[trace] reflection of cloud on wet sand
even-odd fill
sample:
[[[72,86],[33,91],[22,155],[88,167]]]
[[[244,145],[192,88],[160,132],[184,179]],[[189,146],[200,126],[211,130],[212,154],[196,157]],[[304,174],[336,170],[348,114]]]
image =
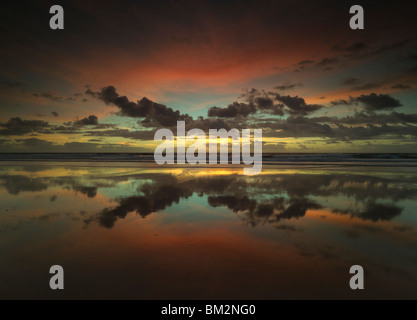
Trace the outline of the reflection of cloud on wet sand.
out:
[[[116,181],[109,183],[107,182],[90,180],[87,184],[95,184],[93,185],[84,185],[82,179],[75,177],[37,177],[33,178],[22,175],[4,175],[0,177],[0,186],[4,187],[10,195],[18,195],[23,192],[33,192],[45,190],[54,187],[61,187],[68,190],[73,190],[85,195],[90,198],[96,197],[97,192],[97,188],[105,186],[116,185],[118,181]],[[51,198],[51,202],[53,202],[57,198]]]
[[[370,220],[374,222],[380,221],[389,220],[401,214],[404,209],[392,204],[381,204],[370,202],[368,202],[364,210],[360,212],[354,212],[346,210],[342,210],[334,209],[333,212],[343,214],[350,214],[359,217],[364,220]]]
[[[327,208],[334,214],[347,215],[374,222],[391,220],[402,213],[403,209],[395,203],[400,200],[417,198],[417,188],[410,177],[389,178],[373,176],[336,173],[320,174],[264,174],[260,176],[249,177],[235,174],[179,177],[168,173],[137,173],[133,172],[106,175],[105,171],[93,172],[87,171],[88,175],[68,175],[69,169],[63,176],[34,175],[40,170],[29,170],[23,167],[20,175],[18,170],[9,175],[0,175],[0,185],[11,195],[18,195],[25,192],[44,191],[51,187],[78,192],[89,198],[95,198],[102,188],[118,187],[129,181],[138,181],[138,187],[127,195],[112,197],[117,204],[103,209],[96,216],[85,218],[86,223],[94,221],[107,228],[111,228],[118,218],[125,218],[128,213],[134,212],[144,218],[153,213],[162,211],[194,195],[207,198],[207,204],[213,208],[224,207],[235,213],[248,224],[254,226],[267,223],[278,223],[283,220],[287,220],[303,218],[308,211]],[[342,196],[348,199],[348,205],[334,203],[330,204],[323,200],[332,197],[338,198]],[[52,194],[49,199],[54,203],[57,199],[57,194]]]
[[[403,209],[395,204],[396,200],[417,197],[417,188],[410,183],[406,189],[402,186],[408,181],[403,181],[398,186],[393,180],[371,176],[339,174],[317,175],[300,174],[296,175],[264,175],[256,178],[233,175],[198,177],[179,181],[175,176],[167,174],[149,175],[142,176],[137,174],[136,179],[146,179],[150,181],[142,186],[136,191],[141,195],[118,198],[116,207],[106,208],[98,214],[96,219],[101,226],[112,227],[118,218],[123,218],[130,212],[134,212],[143,217],[155,212],[161,211],[195,194],[201,197],[206,196],[208,205],[214,208],[225,207],[237,214],[247,223],[254,226],[260,223],[277,223],[282,220],[297,219],[304,217],[307,211],[325,208],[327,204],[319,202],[322,198],[343,196],[351,198],[349,208],[331,206],[330,211],[336,214],[348,215],[373,222],[390,220],[401,214]]]

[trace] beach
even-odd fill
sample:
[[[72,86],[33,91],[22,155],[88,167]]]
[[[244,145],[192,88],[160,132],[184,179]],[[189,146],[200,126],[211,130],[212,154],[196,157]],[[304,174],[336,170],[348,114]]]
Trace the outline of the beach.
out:
[[[301,160],[290,154],[281,161],[265,161],[260,175],[244,176],[240,166],[159,166],[148,159],[134,162],[128,155],[120,155],[118,162],[101,155],[101,160],[63,159],[30,156],[20,160],[4,155],[0,164],[0,295],[1,299],[292,299],[415,299],[417,280],[417,176],[414,157],[370,156],[365,159],[329,156],[308,155]],[[61,264],[65,273],[65,290],[54,291],[49,288],[49,267]],[[365,272],[365,290],[351,290],[349,268],[353,265],[361,265]]]

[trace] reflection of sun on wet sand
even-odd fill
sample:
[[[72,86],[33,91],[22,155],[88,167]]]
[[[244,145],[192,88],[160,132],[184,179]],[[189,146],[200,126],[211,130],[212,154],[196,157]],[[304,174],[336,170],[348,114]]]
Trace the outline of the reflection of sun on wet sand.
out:
[[[346,282],[349,266],[360,263],[368,273],[366,297],[410,297],[416,284],[415,257],[417,239],[415,210],[417,202],[416,173],[408,167],[377,168],[371,172],[362,167],[324,166],[268,165],[258,176],[243,176],[240,168],[211,167],[195,168],[117,165],[58,163],[36,165],[26,162],[11,166],[4,163],[0,166],[0,231],[0,252],[9,258],[0,260],[0,279],[6,279],[6,286],[0,287],[0,297],[49,297],[50,292],[41,285],[43,278],[38,276],[60,260],[74,286],[65,290],[66,297],[81,298],[113,297],[138,298],[285,298],[352,297]],[[23,293],[17,289],[26,281],[33,283],[31,289]],[[381,290],[382,278],[386,288]]]

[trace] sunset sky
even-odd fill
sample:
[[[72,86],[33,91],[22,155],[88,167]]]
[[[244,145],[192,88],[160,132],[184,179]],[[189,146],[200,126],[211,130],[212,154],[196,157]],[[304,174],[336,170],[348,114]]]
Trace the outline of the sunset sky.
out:
[[[292,0],[270,1],[39,1],[2,2],[0,12],[0,37],[2,45],[0,64],[0,152],[152,152],[158,143],[152,139],[158,128],[175,128],[178,120],[185,120],[188,128],[263,129],[264,152],[417,152],[417,1],[312,1]],[[49,29],[49,7],[54,4],[62,5],[65,13],[65,30]],[[350,30],[349,7],[361,3],[365,13],[365,30]]]

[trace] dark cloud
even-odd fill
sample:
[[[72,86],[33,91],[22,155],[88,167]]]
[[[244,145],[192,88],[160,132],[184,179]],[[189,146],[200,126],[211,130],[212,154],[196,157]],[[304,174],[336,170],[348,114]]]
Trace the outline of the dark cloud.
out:
[[[379,88],[383,86],[383,83],[381,82],[375,82],[361,83],[361,81],[357,78],[348,78],[343,81],[343,85],[346,86],[351,86],[350,91],[357,91],[374,89]]]
[[[314,61],[310,60],[301,60],[303,61],[299,61],[297,64],[298,66],[302,66],[309,65],[314,63]]]
[[[410,43],[411,39],[408,38],[403,40],[394,42],[387,45],[383,45],[376,49],[371,52],[370,51],[370,55],[377,55],[381,54],[398,49],[404,46],[409,43]]]
[[[87,89],[86,93],[102,100],[107,104],[111,104],[117,106],[120,110],[119,114],[121,115],[138,118],[145,118],[142,123],[148,123],[165,126],[175,126],[177,121],[183,120],[184,121],[192,121],[192,118],[187,114],[182,114],[177,110],[175,111],[171,108],[169,108],[164,105],[151,101],[145,97],[135,103],[131,101],[125,96],[121,96],[116,92],[116,88],[112,86],[102,88],[101,92],[94,92],[90,89]]]
[[[104,88],[99,92],[95,92],[88,88],[86,93],[102,100],[107,104],[112,104],[117,106],[121,109],[120,114],[134,117],[145,118],[139,123],[146,127],[155,127],[162,126],[171,127],[176,125],[177,121],[185,121],[187,127],[193,126],[203,129],[229,128],[230,124],[220,119],[205,119],[201,116],[195,120],[187,114],[182,114],[178,111],[152,101],[144,97],[136,103],[129,101],[127,97],[118,95],[115,88],[112,85]],[[283,105],[279,104],[274,104],[273,98],[264,93],[254,89],[246,94],[246,98],[249,102],[238,102],[236,101],[224,108],[213,106],[208,111],[208,117],[227,118],[246,117],[259,111],[276,115],[283,115]]]
[[[350,89],[352,91],[356,91],[367,90],[379,88],[383,85],[381,82],[371,82],[367,83],[355,86]]]
[[[358,78],[348,78],[343,81],[343,85],[349,86],[352,85],[358,84],[360,82]]]
[[[334,137],[347,141],[358,140],[364,140],[382,136],[395,136],[400,137],[406,135],[416,136],[417,132],[417,127],[414,126],[405,128],[403,130],[402,126],[388,125],[384,124],[380,125],[367,124],[366,126],[350,126],[340,125],[333,130]]]
[[[394,107],[400,103],[388,95],[378,95],[374,93],[357,97],[351,97],[347,100],[330,101],[332,105],[354,105],[363,104],[365,112],[356,112],[353,116],[341,117],[304,117],[315,111],[321,109],[322,105],[308,105],[302,97],[285,96],[272,92],[267,92],[251,89],[240,97],[247,99],[245,103],[234,103],[225,108],[212,107],[209,111],[209,116],[226,117],[227,121],[220,119],[206,119],[201,117],[188,123],[186,128],[197,127],[207,131],[211,128],[228,128],[232,127],[239,128],[248,124],[252,119],[246,117],[251,114],[266,112],[270,114],[282,115],[286,112],[291,115],[286,119],[263,119],[256,121],[256,127],[264,129],[264,137],[314,137],[329,138],[328,142],[361,140],[384,136],[394,136],[401,137],[408,136],[415,137],[417,129],[412,124],[416,123],[416,115],[393,112],[389,114],[375,114],[375,111],[389,109]],[[93,136],[116,136],[134,139],[152,139],[152,131],[131,131],[124,129],[122,130],[108,130],[100,132],[90,131],[86,134]],[[299,147],[308,147],[304,144]],[[280,101],[278,105],[275,101]],[[219,121],[216,125],[215,120]]]
[[[359,102],[364,104],[366,110],[371,111],[375,111],[382,110],[391,109],[402,106],[399,100],[396,99],[387,94],[380,94],[372,93],[368,95],[363,95],[356,97],[349,97],[349,100],[340,99],[329,102],[333,105],[347,105],[358,104]]]
[[[362,51],[367,48],[367,44],[366,46],[363,42],[356,42],[354,43],[349,45],[343,46],[345,45],[334,45],[332,48],[332,50],[339,52],[343,52],[349,54],[356,53]]]
[[[297,87],[302,86],[302,84],[300,83],[295,83],[291,84],[285,84],[278,86],[274,87],[274,89],[281,90],[283,91],[293,89]]]
[[[43,121],[39,120],[23,120],[19,117],[10,118],[7,123],[0,123],[0,130],[0,135],[22,135],[34,132],[47,134],[52,133],[50,129],[51,127],[48,122]]]
[[[57,125],[53,127],[53,132],[63,134],[70,134],[72,135],[82,133],[82,126],[77,126],[73,125],[73,122],[64,122],[64,124],[62,125]]]
[[[353,125],[362,124],[366,124],[370,123],[375,124],[417,124],[417,114],[407,114],[395,112],[392,112],[388,114],[384,113],[364,112],[355,112],[353,116],[339,117],[321,117],[309,118],[315,121],[320,122],[335,124],[355,124]]]
[[[54,94],[49,92],[44,92],[46,93],[33,93],[32,96],[39,98],[45,98],[55,102],[61,102],[65,99],[61,96],[58,96]]]
[[[374,111],[381,110],[390,109],[402,106],[402,104],[396,99],[392,97],[387,94],[380,94],[372,93],[368,95],[362,95],[358,97],[355,98],[356,101],[361,102],[365,105],[365,109],[368,110]]]
[[[335,45],[330,49],[341,54],[341,59],[345,58],[345,62],[350,62],[348,61],[354,59],[358,60],[368,58],[395,51],[402,47],[411,42],[411,39],[404,39],[404,40],[393,42],[388,44],[374,45],[375,46],[365,44],[364,42],[356,42],[352,44],[348,45]]]
[[[257,109],[255,105],[253,104],[241,103],[237,102],[233,102],[233,103],[224,108],[212,107],[208,110],[208,116],[211,117],[216,117],[233,118],[239,116],[247,117],[250,114],[256,113]],[[266,99],[261,102],[262,103],[266,106],[267,105],[269,100]]]
[[[59,116],[58,112],[52,111],[51,114],[55,117],[59,117]]]
[[[362,41],[358,41],[350,44],[337,44],[332,46],[331,50],[338,54],[333,57],[325,57],[314,64],[315,68],[311,68],[313,65],[313,61],[309,60],[304,60],[297,63],[297,68],[293,71],[298,72],[305,71],[309,69],[312,71],[319,69],[322,71],[330,71],[337,67],[346,66],[351,65],[354,60],[362,60],[388,54],[396,51],[413,41],[410,39],[406,39],[386,44],[373,45],[369,45]],[[305,61],[308,63],[303,63]]]
[[[267,93],[263,91],[259,91],[255,89],[251,89],[250,91],[242,95],[241,94],[241,98],[245,98],[247,102],[234,102],[226,107],[224,108],[215,107],[211,107],[208,111],[208,117],[215,117],[232,118],[241,117],[246,118],[249,114],[262,113],[284,116],[284,105],[274,103],[275,98],[275,94],[271,92]]]
[[[273,107],[274,103],[272,99],[268,97],[259,97],[255,98],[256,105],[257,105],[259,109],[270,109]]]
[[[98,120],[97,116],[93,115],[91,115],[89,116],[79,120],[74,121],[74,123],[73,124],[77,126],[95,125],[98,125]]]
[[[341,99],[331,101],[330,104],[334,106],[341,105],[351,105],[355,103],[355,102],[351,96],[349,100]]]
[[[334,57],[332,58],[326,57],[316,64],[316,67],[319,68],[329,68],[327,67],[331,66],[337,62],[338,62],[338,58]]]
[[[411,86],[399,83],[399,84],[394,85],[390,88],[397,89],[401,89],[403,90],[412,88],[411,87]]]
[[[401,102],[386,94],[379,94],[373,93],[330,102],[331,105],[358,105],[363,108],[363,112],[356,112],[353,116],[341,117],[311,117],[312,113],[325,107],[318,104],[307,104],[302,97],[285,95],[274,92],[252,89],[241,96],[246,102],[235,102],[224,108],[213,107],[208,110],[208,118],[199,117],[195,120],[187,115],[182,115],[177,111],[144,98],[136,103],[130,101],[125,97],[118,95],[115,88],[111,86],[103,88],[100,92],[94,92],[88,88],[87,93],[108,103],[118,105],[121,111],[143,119],[137,122],[145,129],[136,130],[118,129],[112,124],[100,124],[97,117],[93,115],[80,119],[54,126],[40,120],[22,120],[18,118],[12,118],[6,123],[0,123],[0,135],[19,135],[43,133],[80,134],[90,137],[118,137],[137,140],[152,140],[154,135],[154,129],[163,125],[174,127],[177,120],[186,119],[186,130],[193,128],[200,128],[207,132],[209,129],[232,128],[241,128],[253,125],[264,130],[263,135],[267,137],[314,137],[327,138],[326,142],[333,143],[340,141],[364,140],[378,137],[400,137],[406,139],[416,136],[417,129],[415,125],[416,115],[393,112],[389,114],[374,112],[387,110],[401,106]],[[113,147],[119,150],[126,148],[116,144],[109,144],[91,143],[100,141],[79,142],[81,141],[67,142],[63,146],[53,145],[35,140],[29,140],[25,143],[22,138],[19,142],[20,147],[33,145],[33,147],[54,150],[70,151],[83,150],[105,151]],[[283,116],[285,113],[290,115],[287,119],[267,118],[264,115],[276,115]],[[347,84],[356,82],[356,77],[344,80]],[[310,147],[304,143],[298,145],[305,148]],[[261,117],[249,117],[256,114]],[[89,126],[88,131],[83,127]]]
[[[56,102],[68,102],[77,100],[72,96],[66,97],[61,96],[51,92],[43,92],[41,93],[32,93],[32,97],[33,96],[37,98],[43,98]]]
[[[231,129],[232,128],[237,128],[239,127],[239,123],[233,120],[229,119],[226,121],[222,119],[214,118],[208,118],[198,117],[197,120],[191,121],[193,122],[186,123],[186,129],[188,130],[192,128],[199,128],[206,132],[210,129],[219,129],[223,128],[227,130]]]
[[[287,95],[288,96],[283,96],[279,94],[276,94],[275,98],[276,100],[281,102],[286,106],[289,108],[289,113],[295,115],[306,115],[322,108],[324,107],[322,105],[312,104],[306,104],[305,100],[303,98],[296,96],[295,97]]]
[[[314,64],[314,61],[312,60],[302,60],[297,63],[297,68],[293,70],[296,72],[301,72],[307,69],[312,65]]]
[[[62,145],[50,141],[34,138],[28,138],[24,139],[11,140],[3,144],[2,149],[3,152],[12,153],[31,152],[54,153],[87,153],[102,152],[107,153],[118,152],[122,153],[129,152],[151,152],[151,150],[141,147],[127,145],[114,143],[92,142],[78,142],[80,141],[67,142]]]
[[[387,135],[399,137],[409,136],[413,137],[417,137],[417,126],[413,125],[417,122],[417,115],[413,114],[409,115],[401,113],[392,112],[391,114],[376,114],[372,112],[361,112],[354,115],[341,118],[333,117],[317,117],[309,118],[302,116],[292,116],[286,119],[267,121],[259,121],[258,125],[264,129],[263,137],[317,137],[335,139],[338,141],[343,141],[364,140]]]
[[[275,132],[272,136],[285,137],[308,137],[306,136],[315,137],[332,137],[335,135],[334,130],[330,125],[317,122],[315,120],[311,119],[301,116],[291,116],[285,120],[277,121],[272,123],[264,124],[269,127],[276,130],[280,130],[279,132]]]
[[[365,44],[365,41],[359,41],[349,44],[337,44],[332,46],[331,50],[337,54],[337,56],[331,57],[325,57],[315,64],[315,68],[321,69],[323,71],[327,71],[332,70],[337,67],[344,67],[352,64],[354,60],[361,60],[373,58],[382,55],[386,55],[394,51],[394,53],[412,41],[411,39],[404,39],[404,40],[388,43],[372,45]],[[304,71],[308,69],[309,65],[297,64],[296,72]],[[373,86],[370,88],[364,88],[366,89],[377,88],[377,86]],[[362,89],[354,89],[358,91]]]
[[[81,119],[73,120],[75,121],[64,122],[63,125],[59,125],[54,127],[53,130],[57,132],[70,134],[83,133],[82,128],[86,126],[94,126],[94,129],[104,129],[113,128],[116,126],[113,124],[99,124],[97,116],[93,115],[89,115],[89,116]]]
[[[268,92],[252,89],[241,96],[246,102],[235,102],[224,108],[214,107],[210,108],[208,112],[209,118],[199,117],[195,120],[190,117],[186,124],[186,129],[195,128],[200,128],[206,131],[210,129],[247,127],[248,123],[254,120],[248,116],[261,113],[281,116],[287,113],[291,115],[286,119],[267,119],[257,120],[256,127],[264,129],[264,136],[277,137],[316,137],[327,138],[331,141],[348,141],[369,139],[382,136],[412,137],[416,135],[417,127],[403,124],[413,124],[414,116],[408,117],[400,113],[393,113],[389,115],[375,114],[374,111],[391,109],[401,105],[399,101],[386,94],[379,94],[373,93],[356,97],[350,97],[346,100],[331,101],[331,105],[357,105],[361,104],[366,112],[358,112],[353,116],[341,118],[337,117],[322,117],[310,118],[304,117],[318,110],[322,109],[324,106],[316,104],[307,104],[304,99],[298,96],[281,95],[275,92]],[[144,116],[152,114],[156,104],[151,101],[134,103],[129,101],[126,97],[119,97],[114,87],[106,87],[100,92],[90,92],[89,94],[98,97],[104,101],[117,103],[126,110],[134,110],[133,114],[137,116],[141,115],[146,118],[139,122],[142,126],[153,128],[162,123],[177,125],[173,121],[181,118],[180,112],[171,110],[174,116],[170,122],[161,121],[157,123]],[[122,137],[132,139],[149,140],[153,138],[153,130],[139,130],[133,131],[125,129],[114,129],[110,130],[89,130],[84,135],[91,136]],[[352,77],[347,83],[355,83]],[[307,147],[304,143],[301,147]]]
[[[53,145],[53,143],[49,141],[39,139],[35,138],[28,138],[26,139],[16,139],[15,141],[22,144],[27,147],[44,147]]]

